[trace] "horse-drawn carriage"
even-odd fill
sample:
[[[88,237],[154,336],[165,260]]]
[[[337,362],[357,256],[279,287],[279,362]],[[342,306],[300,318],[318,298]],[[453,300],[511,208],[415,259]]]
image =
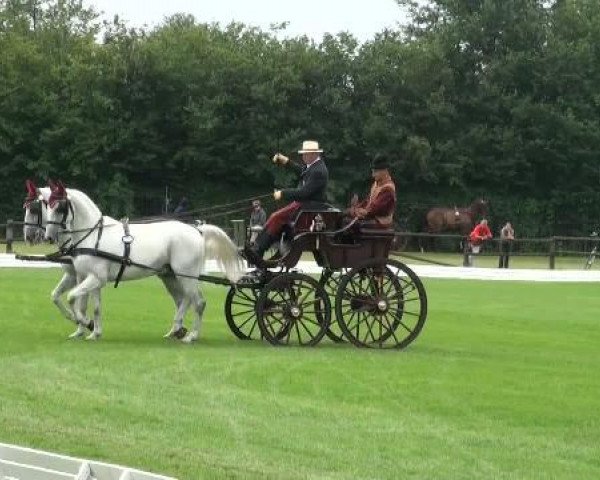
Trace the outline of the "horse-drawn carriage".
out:
[[[343,226],[343,212],[327,205],[318,208],[305,209],[299,212],[286,231],[286,248],[269,260],[250,281],[231,286],[226,299],[225,314],[230,329],[240,340],[261,337],[276,345],[315,345],[326,335],[336,343],[346,339],[359,346],[377,348],[403,348],[412,342],[420,332],[427,317],[427,299],[425,289],[416,274],[401,262],[388,257],[396,233],[392,230],[369,228],[355,221]],[[304,253],[312,253],[317,264],[322,269],[319,281],[307,274],[294,270]]]
[[[53,299],[65,317],[77,324],[77,329],[70,337],[82,336],[86,328],[94,329],[88,338],[97,339],[102,335],[99,291],[107,283],[156,275],[162,280],[176,304],[176,315],[171,329],[165,336],[191,342],[198,339],[205,303],[198,289],[198,280],[230,286],[225,305],[227,323],[235,335],[242,339],[263,337],[273,344],[315,345],[326,335],[334,341],[348,340],[357,345],[375,348],[404,348],[418,336],[426,320],[427,302],[425,290],[419,278],[404,264],[389,257],[395,231],[370,228],[355,221],[344,225],[343,212],[328,205],[301,210],[286,231],[284,252],[266,261],[257,275],[242,277],[241,264],[235,245],[221,229],[210,225],[191,226],[169,220],[146,223],[120,222],[103,215],[95,204],[82,192],[65,188],[62,184],[40,189],[28,183],[28,196],[25,203],[25,231],[34,233],[44,228],[46,239],[57,241],[60,237],[62,246],[57,254],[36,258],[68,263],[62,280],[53,293]],[[311,252],[322,272],[319,280],[295,269],[303,254]],[[202,268],[207,255],[217,259],[227,278],[202,274]],[[93,322],[86,321],[85,304],[77,305],[75,300],[92,293],[96,305]],[[191,304],[197,317],[190,332],[183,327],[184,314]],[[72,288],[68,296],[70,308],[59,302],[60,293]]]

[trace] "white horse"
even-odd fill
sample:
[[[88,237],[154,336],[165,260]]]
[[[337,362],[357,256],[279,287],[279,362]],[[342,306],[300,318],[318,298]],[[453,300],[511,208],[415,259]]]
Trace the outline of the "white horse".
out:
[[[48,216],[47,209],[47,203],[51,193],[50,188],[48,187],[37,188],[32,181],[26,180],[26,186],[28,194],[25,200],[24,209],[23,233],[25,241],[31,244],[39,243],[43,238]],[[63,276],[51,294],[51,299],[65,318],[75,323],[78,323],[77,317],[71,307],[64,304],[61,299],[62,294],[71,289],[78,283],[75,268],[70,264],[62,264]],[[80,308],[85,315],[87,305],[87,295],[81,298]]]
[[[191,305],[196,316],[193,327],[182,340],[187,343],[196,341],[199,337],[205,301],[200,292],[198,276],[203,272],[206,257],[214,258],[231,282],[236,283],[243,274],[243,266],[235,245],[223,230],[211,225],[192,226],[176,221],[168,221],[140,224],[131,224],[126,234],[124,224],[103,214],[88,196],[77,190],[64,188],[62,184],[52,185],[48,211],[48,219],[45,236],[46,240],[60,241],[63,235],[70,234],[72,238],[73,252],[73,267],[82,280],[66,297],[71,305],[81,296],[90,294],[95,300],[94,328],[88,339],[97,340],[102,334],[100,291],[106,284],[118,280],[122,263],[114,260],[124,255],[126,241],[130,243],[130,261],[122,272],[121,280],[133,280],[155,275],[159,276],[175,302],[176,312],[171,329],[164,337],[180,338],[185,314]],[[80,323],[75,334],[84,335],[83,318],[78,318]],[[65,228],[68,221],[72,229]]]

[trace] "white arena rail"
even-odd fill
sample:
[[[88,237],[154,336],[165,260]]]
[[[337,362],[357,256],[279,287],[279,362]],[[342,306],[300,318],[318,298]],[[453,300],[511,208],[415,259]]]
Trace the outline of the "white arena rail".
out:
[[[0,480],[177,480],[171,477],[161,476],[125,467],[81,459],[0,443]]]
[[[600,270],[560,270],[538,269],[511,269],[464,267],[451,267],[431,265],[414,265],[408,265],[419,277],[428,278],[437,278],[475,280],[506,281],[551,282],[600,282]],[[8,254],[0,254],[0,268],[59,268],[61,264],[36,261],[24,261],[16,260],[14,255]],[[314,261],[299,261],[296,270],[309,274],[320,274],[322,270]],[[205,272],[218,272],[217,262],[209,259],[206,263]]]

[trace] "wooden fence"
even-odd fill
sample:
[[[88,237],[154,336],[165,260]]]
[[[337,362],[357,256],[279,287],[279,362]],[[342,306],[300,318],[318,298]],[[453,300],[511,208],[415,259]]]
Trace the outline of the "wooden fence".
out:
[[[510,247],[510,256],[548,257],[548,268],[555,269],[557,257],[577,257],[588,258],[594,249],[600,250],[600,238],[596,236],[582,237],[555,236],[546,238],[518,238],[512,241]],[[411,256],[409,252],[423,252],[419,246],[426,242],[431,245],[432,241],[446,244],[446,252],[459,253],[463,256],[463,266],[468,266],[472,256],[500,256],[500,239],[492,239],[486,242],[481,252],[475,255],[471,252],[468,238],[460,235],[444,234],[434,234],[410,232],[396,232],[396,250],[408,258],[413,258],[436,264],[444,265],[444,263],[430,259]],[[0,224],[0,245],[4,244],[6,253],[13,253],[15,241],[22,240],[23,222],[8,219],[5,224]],[[246,221],[239,219],[234,219],[221,223],[220,227],[226,231],[238,246],[243,246],[247,237]]]

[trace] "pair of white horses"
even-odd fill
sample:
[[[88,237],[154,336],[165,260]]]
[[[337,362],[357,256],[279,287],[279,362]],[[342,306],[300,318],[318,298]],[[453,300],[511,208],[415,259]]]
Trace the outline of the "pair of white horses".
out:
[[[69,337],[76,338],[84,336],[88,328],[92,331],[86,339],[97,340],[102,336],[101,290],[106,284],[117,280],[122,263],[93,254],[95,250],[118,258],[124,255],[124,223],[103,215],[92,200],[83,192],[65,187],[60,183],[37,189],[31,181],[26,182],[28,194],[25,204],[24,237],[30,241],[40,237],[40,229],[44,229],[44,240],[74,248],[72,265],[63,265],[64,275],[52,294],[52,299],[66,318],[77,324],[77,330]],[[213,225],[188,225],[178,221],[162,221],[151,223],[129,225],[130,255],[131,264],[122,271],[122,280],[133,280],[155,275],[162,281],[175,303],[176,311],[172,326],[165,337],[180,338],[187,344],[198,340],[206,303],[200,291],[198,277],[203,273],[205,260],[214,259],[230,281],[235,284],[244,273],[243,265],[235,245],[223,230]],[[192,329],[182,337],[184,316],[191,306],[195,316]],[[86,315],[88,297],[94,300],[93,320],[89,321]],[[67,290],[67,306],[59,298]]]

